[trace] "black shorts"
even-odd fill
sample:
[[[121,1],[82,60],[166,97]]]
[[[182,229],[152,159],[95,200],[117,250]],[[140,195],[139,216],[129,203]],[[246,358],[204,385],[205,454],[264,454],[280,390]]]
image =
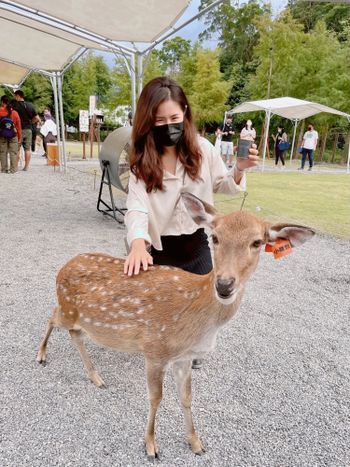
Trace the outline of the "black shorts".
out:
[[[161,238],[163,249],[162,251],[157,250],[151,246],[151,256],[152,254],[154,264],[162,265],[175,266],[192,273],[201,275],[208,274],[213,268],[210,249],[208,242],[208,238],[203,228],[201,228],[194,233],[189,235],[185,234],[178,236],[162,236]]]

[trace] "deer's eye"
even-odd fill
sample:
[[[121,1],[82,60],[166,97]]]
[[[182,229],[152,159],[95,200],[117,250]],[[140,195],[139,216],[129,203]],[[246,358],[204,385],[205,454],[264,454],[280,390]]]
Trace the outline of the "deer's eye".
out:
[[[212,236],[212,240],[213,244],[218,244],[219,242],[218,238],[214,233]]]
[[[263,241],[261,240],[258,240],[254,241],[251,245],[252,248],[256,248],[256,249],[262,246],[263,245]]]

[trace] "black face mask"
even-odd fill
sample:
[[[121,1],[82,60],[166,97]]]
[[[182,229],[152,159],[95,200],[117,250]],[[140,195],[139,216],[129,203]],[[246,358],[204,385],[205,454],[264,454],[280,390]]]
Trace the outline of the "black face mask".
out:
[[[308,127],[308,131],[312,131],[312,127]]]
[[[162,125],[153,127],[153,133],[155,140],[157,146],[173,146],[177,144],[180,140],[183,134],[183,122],[178,122],[180,123],[175,123]]]

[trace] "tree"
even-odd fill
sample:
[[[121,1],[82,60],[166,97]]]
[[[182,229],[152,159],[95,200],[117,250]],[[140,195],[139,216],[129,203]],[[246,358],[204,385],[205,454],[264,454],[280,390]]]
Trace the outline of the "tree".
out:
[[[175,76],[179,72],[179,68],[180,62],[182,57],[187,55],[190,51],[191,47],[191,42],[180,37],[176,36],[175,38],[168,40],[164,41],[163,45],[161,49],[157,51],[158,57],[161,65],[166,73],[170,76]]]
[[[151,79],[161,76],[165,74],[165,69],[164,65],[161,64],[158,53],[156,50],[152,50],[147,58],[145,59],[144,64],[144,70],[143,83],[144,85],[148,83]]]
[[[199,128],[205,132],[206,124],[221,121],[224,111],[228,109],[225,104],[227,100],[229,90],[232,82],[224,80],[223,75],[220,71],[219,58],[219,50],[208,50],[198,49],[196,52],[196,73],[194,77],[192,92],[188,97],[191,104],[195,119]]]
[[[45,106],[50,106],[48,107],[53,108],[53,92],[51,84],[48,78],[38,73],[34,72],[30,74],[21,87],[21,89],[23,92],[26,100],[33,103],[36,109],[39,113],[43,112]]]

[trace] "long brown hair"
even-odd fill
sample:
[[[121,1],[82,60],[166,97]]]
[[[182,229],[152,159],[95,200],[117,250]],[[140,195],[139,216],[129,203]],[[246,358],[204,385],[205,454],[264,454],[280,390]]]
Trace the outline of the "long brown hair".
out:
[[[184,113],[184,130],[182,138],[176,146],[176,150],[180,161],[183,165],[185,171],[192,180],[198,180],[202,157],[199,149],[197,131],[193,121],[192,114],[188,101],[181,87],[173,80],[167,77],[159,77],[150,81],[144,88],[139,99],[133,123],[132,140],[132,145],[130,159],[130,164],[131,170],[137,179],[141,179],[145,182],[148,193],[158,189],[163,190],[163,168],[160,156],[160,149],[157,145],[154,139],[152,129],[154,127],[157,108],[163,102],[170,99],[178,103]]]

